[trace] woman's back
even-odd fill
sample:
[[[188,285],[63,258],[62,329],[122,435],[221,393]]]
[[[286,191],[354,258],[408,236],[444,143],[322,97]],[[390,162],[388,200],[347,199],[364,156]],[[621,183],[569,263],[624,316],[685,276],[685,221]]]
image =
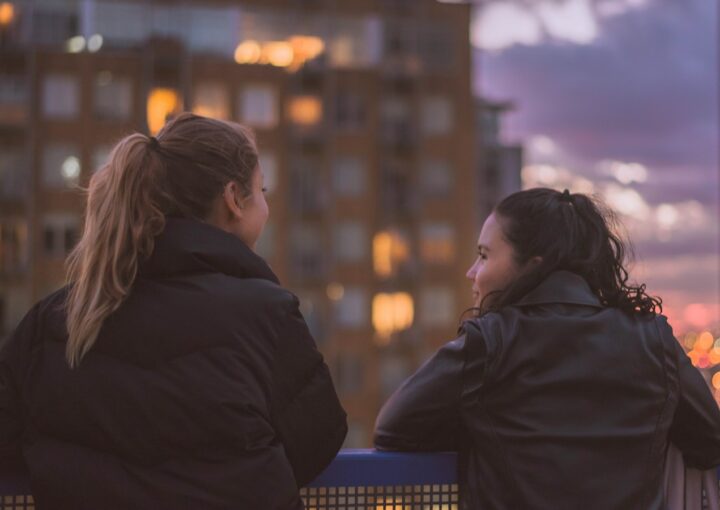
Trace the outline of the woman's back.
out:
[[[475,318],[464,321],[459,338],[447,344],[390,398],[377,419],[375,442],[379,448],[408,450],[455,449],[460,452],[461,489],[466,509],[664,509],[662,479],[664,459],[669,441],[679,447],[691,467],[710,468],[720,463],[720,411],[700,373],[690,363],[663,316],[660,299],[647,295],[644,285],[631,284],[625,265],[625,244],[616,234],[612,212],[585,195],[540,188],[517,192],[502,200],[485,222],[478,238],[478,257],[467,273],[475,300]]]
[[[78,369],[69,370],[65,358],[66,329],[63,308],[66,290],[53,294],[31,312],[3,352],[5,364],[15,367],[15,373],[7,375],[26,408],[16,420],[24,422],[23,452],[39,507],[59,508],[301,508],[297,487],[313,478],[333,458],[345,436],[345,415],[337,400],[328,373],[297,310],[297,299],[279,286],[269,268],[237,239],[211,226],[190,220],[169,220],[150,260],[144,265],[127,301],[105,321],[95,345]],[[306,433],[312,423],[312,436]]]
[[[671,432],[698,450],[693,460],[707,467],[720,463],[719,414],[715,405],[713,413],[703,414],[703,409],[713,410],[714,403],[694,368],[684,369],[686,358],[662,317],[635,318],[617,309],[602,307],[582,278],[570,272],[557,271],[516,305],[465,323],[463,336],[442,349],[390,399],[377,421],[376,446],[391,449],[457,449],[461,454],[463,495],[467,508],[509,509],[534,508],[663,509],[662,476],[666,444]]]
[[[517,508],[577,508],[582,502],[585,508],[662,508],[662,472],[668,431],[678,403],[678,351],[670,333],[664,337],[658,326],[668,328],[660,318],[639,319],[614,308],[603,308],[582,279],[572,273],[557,272],[515,306],[466,324],[468,358],[487,350],[484,364],[481,353],[466,369],[467,380],[482,383],[482,387],[465,387],[464,406],[465,420],[474,445],[471,462],[477,467],[475,479],[468,483],[479,487],[480,500],[498,498],[489,508],[513,506],[506,503],[517,501]]]

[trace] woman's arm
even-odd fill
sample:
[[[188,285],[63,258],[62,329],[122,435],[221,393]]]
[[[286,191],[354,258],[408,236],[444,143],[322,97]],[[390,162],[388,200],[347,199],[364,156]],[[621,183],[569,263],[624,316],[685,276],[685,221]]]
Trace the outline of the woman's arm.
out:
[[[342,445],[347,432],[346,414],[339,401],[328,369],[314,342],[295,300],[292,309],[288,314],[279,334],[277,361],[274,373],[274,384],[272,408],[274,425],[284,446],[286,454],[292,466],[298,486],[302,487],[317,477],[334,458]]]
[[[465,360],[465,346],[466,336],[464,334],[443,347],[431,358],[393,394],[380,411],[376,422],[374,440],[375,447],[379,449],[415,451],[422,450],[454,450],[460,441],[461,422],[460,415],[460,405],[462,390],[462,377]]]

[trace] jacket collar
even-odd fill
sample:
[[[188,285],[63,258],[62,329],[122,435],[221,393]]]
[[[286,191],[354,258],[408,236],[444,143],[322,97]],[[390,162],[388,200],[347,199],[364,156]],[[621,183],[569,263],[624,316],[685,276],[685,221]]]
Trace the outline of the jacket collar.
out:
[[[177,218],[167,218],[165,227],[162,233],[156,237],[153,252],[149,258],[140,264],[139,275],[146,277],[166,277],[189,273],[221,273],[240,278],[256,278],[269,280],[278,283],[278,279],[266,262],[238,238],[214,226],[197,220]]]
[[[560,270],[552,273],[536,287],[527,293],[517,304],[520,305],[534,305],[554,303],[571,304],[592,306],[602,308],[602,305],[597,296],[593,293],[585,279],[575,273],[564,270]]]

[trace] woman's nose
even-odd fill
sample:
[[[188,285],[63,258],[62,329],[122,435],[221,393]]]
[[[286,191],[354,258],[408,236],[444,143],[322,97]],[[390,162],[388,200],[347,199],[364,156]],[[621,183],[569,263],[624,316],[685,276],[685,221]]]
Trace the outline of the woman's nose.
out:
[[[466,277],[470,280],[473,281],[475,280],[476,270],[476,263],[472,263],[474,264],[470,267],[466,273]]]

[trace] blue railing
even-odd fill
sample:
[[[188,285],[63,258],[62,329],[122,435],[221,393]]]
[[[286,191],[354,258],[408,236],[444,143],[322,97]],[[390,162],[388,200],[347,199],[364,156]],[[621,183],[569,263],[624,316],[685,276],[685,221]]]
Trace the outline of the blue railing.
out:
[[[327,469],[301,492],[307,510],[410,510],[414,509],[457,510],[459,500],[457,478],[456,454],[447,452],[441,453],[412,453],[382,452],[374,450],[342,450]],[[20,476],[10,477],[0,477],[0,510],[30,510],[34,508],[28,479]],[[695,497],[699,508],[718,508],[710,505],[705,493],[698,482]],[[712,493],[717,497],[717,489]]]
[[[300,492],[307,510],[404,510],[414,509],[456,510],[458,506],[457,466],[455,453],[413,453],[381,452],[373,450],[343,450],[320,476]]]
[[[363,510],[425,508],[441,510],[457,510],[458,500],[456,457],[455,453],[411,453],[381,452],[374,450],[342,450],[327,469],[310,484],[301,491],[307,510]],[[20,476],[0,478],[0,509],[27,510],[34,508],[28,479]]]
[[[331,464],[309,487],[321,487],[346,486],[350,484],[361,486],[378,486],[391,484],[396,485],[457,484],[456,454],[451,452],[433,453],[411,453],[385,452],[369,449],[346,449],[341,451]]]

